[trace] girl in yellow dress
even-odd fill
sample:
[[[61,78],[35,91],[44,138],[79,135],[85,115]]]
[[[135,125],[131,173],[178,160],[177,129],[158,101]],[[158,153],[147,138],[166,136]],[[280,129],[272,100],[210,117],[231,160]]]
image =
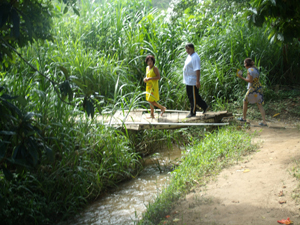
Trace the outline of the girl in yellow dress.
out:
[[[161,79],[160,74],[158,68],[154,66],[155,62],[155,58],[151,55],[150,55],[146,57],[145,61],[148,65],[146,69],[146,78],[145,76],[144,81],[146,84],[146,99],[150,104],[151,113],[151,117],[149,118],[155,118],[154,113],[154,106],[155,106],[161,109],[161,113],[160,116],[162,116],[166,109],[167,108],[157,103],[159,99],[159,88],[158,81]]]

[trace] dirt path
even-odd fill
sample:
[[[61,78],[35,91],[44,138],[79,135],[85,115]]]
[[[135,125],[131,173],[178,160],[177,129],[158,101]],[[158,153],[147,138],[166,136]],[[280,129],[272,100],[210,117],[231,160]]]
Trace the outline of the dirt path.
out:
[[[297,186],[297,181],[289,172],[294,164],[295,160],[300,160],[300,132],[296,129],[281,129],[263,128],[262,131],[254,141],[262,141],[259,151],[252,154],[247,157],[240,163],[224,170],[217,176],[215,181],[212,181],[204,187],[196,188],[194,192],[189,193],[184,200],[179,201],[171,216],[170,221],[179,220],[176,224],[210,225],[237,224],[241,225],[246,224],[265,225],[278,224],[277,220],[290,218],[296,224],[300,224],[300,205],[297,205],[291,196],[294,190]],[[251,127],[251,131],[257,130],[261,130],[261,128]],[[287,202],[280,205],[279,201]],[[279,196],[282,190],[284,196]]]

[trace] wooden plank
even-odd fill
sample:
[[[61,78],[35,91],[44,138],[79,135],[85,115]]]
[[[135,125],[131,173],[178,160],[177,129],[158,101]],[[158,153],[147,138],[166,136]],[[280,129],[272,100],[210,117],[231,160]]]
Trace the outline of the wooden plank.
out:
[[[180,123],[164,124],[159,123],[155,124],[151,124],[139,125],[139,130],[150,129],[171,129],[182,128],[192,126],[220,126],[229,125],[229,123],[192,123]]]
[[[129,125],[125,125],[127,130],[140,130],[140,125],[136,124],[132,125],[128,124]],[[116,128],[122,128],[124,127],[124,123],[123,125],[121,124],[111,124],[108,126]]]
[[[181,121],[186,119],[186,115],[187,117],[188,113],[178,113],[178,122],[182,122]]]
[[[110,125],[123,125],[122,124],[128,125],[132,125],[136,124],[141,125],[162,125],[173,126],[180,125],[195,126],[212,125],[216,126],[225,125],[229,125],[229,123],[171,123],[155,122],[151,123],[141,122],[126,122],[122,123],[116,123]],[[104,125],[109,125],[111,124],[107,123],[104,123]]]
[[[142,116],[143,112],[139,111],[141,112],[130,112],[127,117],[126,120],[126,122],[141,122],[142,118]]]
[[[126,126],[126,129],[131,130],[135,130],[154,129],[171,129],[182,128],[192,126],[222,126],[230,124],[228,123],[197,123],[194,125],[184,123],[168,124],[162,124],[159,123],[155,124],[140,124],[136,125],[126,124],[121,125],[113,124],[109,125],[109,126],[117,128],[120,128]]]
[[[141,121],[141,118],[142,112],[123,112],[120,110],[119,110],[111,117],[107,117],[109,118],[104,121],[109,122],[111,121],[112,123],[123,122],[125,121],[130,122],[137,122]]]
[[[172,123],[173,121],[173,123],[177,122],[177,117],[178,113],[164,113],[163,117],[158,118],[158,122],[167,122]]]
[[[209,112],[205,114],[201,113],[202,112],[197,112],[196,117],[188,118],[186,118],[187,113],[183,111],[173,110],[178,112],[166,113],[164,113],[163,117],[159,117],[159,113],[156,113],[156,119],[146,119],[146,115],[150,116],[150,114],[145,114],[146,110],[134,111],[129,112],[118,110],[113,116],[105,114],[106,115],[100,115],[94,118],[97,122],[104,122],[106,123],[110,122],[114,123],[121,122],[125,120],[125,122],[165,122],[174,123],[179,122],[183,123],[190,122],[221,122],[221,120],[225,117],[233,116],[232,115],[232,113],[228,113],[227,111],[213,112]],[[214,117],[214,121],[210,119]],[[87,118],[82,118],[83,120]]]
[[[173,124],[173,126],[169,125],[140,125],[139,129],[141,130],[150,129],[176,129],[181,128],[188,127],[187,125],[183,124],[182,125],[178,125],[174,126]]]
[[[231,116],[233,114],[226,111],[212,112],[207,112],[205,115],[201,112],[197,112],[196,117],[186,118],[186,115],[188,115],[189,111],[171,110],[166,110],[162,118],[160,115],[160,110],[155,110],[155,119],[147,119],[146,116],[150,116],[147,109],[136,109],[131,111],[126,110],[122,111],[120,110],[115,113],[112,117],[103,115],[101,119],[105,122],[104,125],[115,127],[122,127],[126,126],[127,129],[132,130],[155,129],[172,129],[185,127],[192,126],[217,126],[228,125],[228,123],[218,123],[225,117]]]
[[[133,112],[145,112],[149,111],[150,113],[150,109],[134,109],[130,111]],[[165,113],[166,112],[175,112],[173,113],[178,112],[189,113],[189,111],[175,110],[166,109]],[[159,109],[155,109],[155,113],[157,112],[161,112],[161,110]],[[130,110],[125,110],[123,111],[127,112]]]

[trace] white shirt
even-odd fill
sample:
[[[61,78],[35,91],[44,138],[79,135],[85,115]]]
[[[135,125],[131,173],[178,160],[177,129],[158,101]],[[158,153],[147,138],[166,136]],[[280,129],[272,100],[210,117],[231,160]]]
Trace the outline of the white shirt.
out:
[[[187,85],[194,86],[196,85],[197,79],[196,71],[201,69],[200,60],[200,59],[199,55],[195,52],[191,55],[188,55],[185,62],[183,70],[183,83]]]

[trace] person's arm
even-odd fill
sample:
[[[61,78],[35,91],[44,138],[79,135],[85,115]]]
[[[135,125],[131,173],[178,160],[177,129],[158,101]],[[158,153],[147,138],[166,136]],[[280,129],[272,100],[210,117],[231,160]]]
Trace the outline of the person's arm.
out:
[[[253,82],[253,78],[248,71],[247,76],[246,78],[245,78],[240,75],[239,74],[239,78],[240,78],[249,83],[252,83]]]
[[[200,75],[201,63],[200,58],[196,53],[192,58],[193,71],[194,70],[196,74],[196,87],[199,89],[201,85],[200,84]]]
[[[148,66],[146,69],[146,74],[144,79],[142,80],[146,83],[148,81],[147,78],[148,80],[147,75],[147,70]]]
[[[147,78],[147,81],[152,80],[160,80],[161,78],[159,71],[157,67],[154,67],[153,70],[156,75],[155,77],[151,77]]]
[[[196,87],[199,89],[201,85],[200,84],[200,70],[197,70],[196,73],[196,78],[197,76],[196,81]]]

